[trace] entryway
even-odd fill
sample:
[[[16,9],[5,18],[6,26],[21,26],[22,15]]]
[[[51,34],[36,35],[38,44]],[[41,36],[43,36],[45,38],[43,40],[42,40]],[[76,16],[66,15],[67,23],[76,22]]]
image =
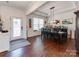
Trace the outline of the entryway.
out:
[[[20,18],[12,18],[11,21],[11,34],[10,47],[10,51],[20,48],[26,46],[30,44],[27,40],[28,39],[24,39],[22,33],[23,35],[23,26],[22,19]]]

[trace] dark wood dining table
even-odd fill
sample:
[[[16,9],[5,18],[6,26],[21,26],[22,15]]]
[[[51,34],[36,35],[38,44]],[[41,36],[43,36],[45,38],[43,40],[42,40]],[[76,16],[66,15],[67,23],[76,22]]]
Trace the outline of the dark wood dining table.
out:
[[[50,31],[43,31],[41,32],[41,36],[43,36],[42,39],[49,38],[47,39],[58,41],[56,42],[63,43],[67,41],[67,32],[61,31],[56,31],[52,30]]]

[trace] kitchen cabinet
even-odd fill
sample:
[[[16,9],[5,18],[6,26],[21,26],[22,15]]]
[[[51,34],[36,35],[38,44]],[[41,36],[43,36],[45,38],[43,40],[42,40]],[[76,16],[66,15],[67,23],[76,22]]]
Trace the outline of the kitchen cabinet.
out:
[[[0,52],[7,51],[9,50],[9,37],[8,33],[1,33],[0,31]]]

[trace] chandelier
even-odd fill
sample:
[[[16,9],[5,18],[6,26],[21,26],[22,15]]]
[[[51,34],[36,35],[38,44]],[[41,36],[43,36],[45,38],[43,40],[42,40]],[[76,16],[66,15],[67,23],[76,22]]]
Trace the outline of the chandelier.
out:
[[[51,24],[56,24],[60,22],[57,20],[55,20],[55,18],[54,11],[55,7],[51,7],[50,10],[49,22]]]
[[[54,8],[56,7],[51,7],[50,10],[49,21],[50,24],[54,22]]]

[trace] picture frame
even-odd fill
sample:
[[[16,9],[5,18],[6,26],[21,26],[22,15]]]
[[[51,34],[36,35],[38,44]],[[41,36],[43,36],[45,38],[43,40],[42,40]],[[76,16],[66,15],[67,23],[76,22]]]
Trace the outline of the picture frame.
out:
[[[73,18],[67,18],[69,19],[64,19],[62,22],[62,24],[73,24]]]

